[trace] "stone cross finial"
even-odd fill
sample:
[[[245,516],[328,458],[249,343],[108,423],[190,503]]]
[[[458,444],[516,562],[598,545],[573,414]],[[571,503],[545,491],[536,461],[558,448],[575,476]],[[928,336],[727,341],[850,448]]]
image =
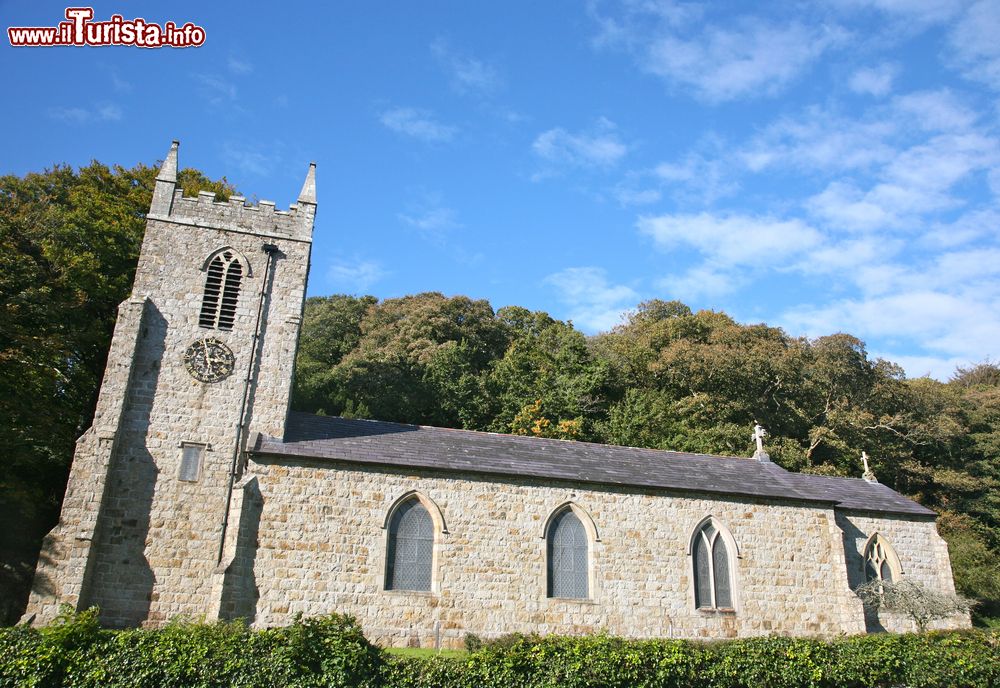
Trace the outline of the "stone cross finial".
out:
[[[763,440],[767,433],[765,429],[755,420],[754,429],[752,436],[756,443],[756,450],[752,457],[760,461],[769,461],[769,456],[764,449]]]
[[[868,456],[866,452],[862,451],[861,456],[863,463],[864,468],[863,479],[870,483],[878,483],[877,479],[868,462]]]

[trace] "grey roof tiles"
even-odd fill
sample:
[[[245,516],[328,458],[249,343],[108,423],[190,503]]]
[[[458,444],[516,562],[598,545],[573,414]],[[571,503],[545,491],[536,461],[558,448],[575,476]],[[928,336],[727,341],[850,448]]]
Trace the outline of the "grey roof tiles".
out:
[[[340,460],[365,464],[559,480],[636,488],[661,489],[815,502],[847,509],[933,517],[935,513],[885,486],[860,480],[791,473],[772,463],[750,459],[637,448],[374,421],[290,413],[284,439],[259,436],[252,449],[253,453],[291,457]]]

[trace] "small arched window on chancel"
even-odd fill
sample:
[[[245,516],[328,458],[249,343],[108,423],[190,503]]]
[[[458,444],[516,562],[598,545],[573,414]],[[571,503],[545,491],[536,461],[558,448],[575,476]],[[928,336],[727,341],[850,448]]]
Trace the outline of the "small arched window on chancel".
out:
[[[901,576],[901,569],[898,558],[889,542],[880,533],[876,533],[869,538],[865,548],[863,556],[864,570],[866,581],[895,582]]]
[[[733,575],[733,556],[737,554],[734,542],[726,542],[731,539],[728,535],[714,519],[710,518],[704,521],[696,531],[692,539],[691,546],[692,566],[694,578],[695,605],[697,609],[729,611],[735,609]]]
[[[246,272],[244,266],[234,250],[225,249],[216,253],[208,262],[206,269],[206,278],[199,320],[200,327],[223,330],[232,330],[234,323],[241,284]]]
[[[434,524],[430,514],[418,497],[412,497],[397,506],[393,512],[388,524],[385,586],[386,590],[432,591],[432,580],[434,539]]]

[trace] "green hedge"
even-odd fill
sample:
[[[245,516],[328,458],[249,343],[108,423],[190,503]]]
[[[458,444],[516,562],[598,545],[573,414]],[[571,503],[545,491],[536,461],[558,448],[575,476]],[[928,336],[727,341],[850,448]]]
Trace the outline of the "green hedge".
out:
[[[856,687],[1000,687],[1000,630],[846,637],[831,641],[774,637],[705,643],[677,640],[625,640],[602,635],[584,638],[515,636],[480,644],[474,652],[458,657],[422,658],[387,654],[367,641],[353,618],[336,615],[298,620],[290,627],[254,631],[241,623],[213,624],[175,623],[158,630],[109,631],[100,629],[95,611],[67,616],[46,628],[13,627],[0,630],[0,686],[36,687],[79,686],[175,687],[380,686],[407,688],[509,687],[598,688],[706,686],[711,688]]]

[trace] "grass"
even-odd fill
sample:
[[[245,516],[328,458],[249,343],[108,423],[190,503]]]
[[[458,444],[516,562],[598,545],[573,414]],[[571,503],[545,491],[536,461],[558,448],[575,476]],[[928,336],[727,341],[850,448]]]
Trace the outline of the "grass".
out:
[[[428,658],[436,656],[447,657],[458,657],[467,654],[465,650],[443,649],[439,651],[432,648],[384,648],[385,651],[396,655],[424,658]]]

